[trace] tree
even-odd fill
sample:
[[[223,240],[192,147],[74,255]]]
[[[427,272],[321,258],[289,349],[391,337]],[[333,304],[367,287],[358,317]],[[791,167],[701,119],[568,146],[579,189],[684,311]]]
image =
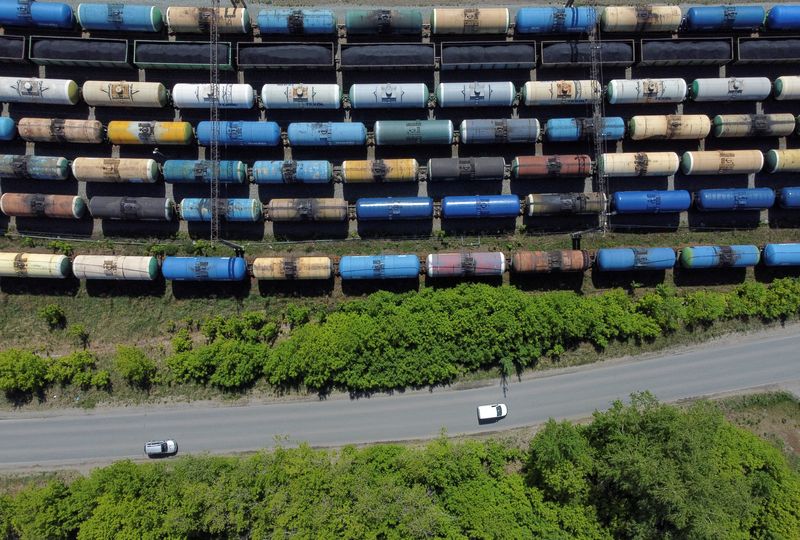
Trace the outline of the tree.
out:
[[[47,385],[47,362],[39,356],[31,352],[14,349],[0,352],[0,389],[9,394],[29,394],[40,391]]]
[[[157,371],[156,364],[139,349],[135,347],[119,345],[117,349],[114,365],[119,374],[132,386],[140,388],[145,388],[149,387]]]

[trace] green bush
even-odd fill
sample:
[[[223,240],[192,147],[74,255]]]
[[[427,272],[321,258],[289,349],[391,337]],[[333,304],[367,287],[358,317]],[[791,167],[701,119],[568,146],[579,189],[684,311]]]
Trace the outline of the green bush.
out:
[[[218,339],[211,344],[170,356],[167,360],[167,364],[174,379],[179,382],[204,384],[209,383],[225,390],[240,389],[253,384],[261,374],[261,368],[268,353],[268,348],[264,345],[226,339]]]
[[[47,304],[47,305],[39,309],[37,313],[38,317],[45,322],[50,330],[63,329],[66,325],[66,316],[63,309],[58,304]]]
[[[284,319],[288,325],[293,328],[309,322],[311,310],[307,307],[297,306],[293,304],[289,304],[286,308],[284,314]]]
[[[69,243],[61,240],[50,241],[47,245],[48,249],[52,250],[55,253],[59,253],[67,256],[71,256],[73,254],[74,250],[73,246]]]
[[[48,382],[56,384],[65,385],[73,383],[80,385],[76,378],[82,374],[86,373],[90,378],[95,367],[96,359],[92,354],[86,351],[79,351],[57,358],[51,359],[48,366],[46,378]]]
[[[125,346],[118,346],[114,362],[115,370],[132,386],[142,388],[146,388],[150,386],[156,373],[157,368],[153,360],[149,358],[139,349],[135,347]]]
[[[209,343],[213,342],[219,339],[229,339],[242,341],[250,343],[272,343],[278,334],[278,325],[267,317],[266,313],[251,311],[240,315],[226,318],[219,316],[206,320],[201,327],[201,331]]]
[[[85,349],[88,345],[89,341],[89,334],[83,325],[79,324],[73,324],[68,327],[66,332],[69,337],[79,346]]]
[[[46,360],[31,352],[13,349],[0,352],[0,389],[8,394],[28,394],[41,391],[47,385],[47,378],[48,368]]]
[[[111,385],[111,376],[108,370],[97,370],[93,375],[91,381],[91,386],[92,386],[99,390],[106,390],[110,389]]]
[[[176,333],[171,342],[173,354],[176,354],[192,350],[193,346],[193,342],[188,329],[182,328]]]

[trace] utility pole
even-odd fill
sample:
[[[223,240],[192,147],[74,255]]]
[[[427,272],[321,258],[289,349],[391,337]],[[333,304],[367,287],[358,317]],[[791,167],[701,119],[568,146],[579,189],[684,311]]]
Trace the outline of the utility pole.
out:
[[[597,87],[592,90],[592,123],[591,136],[595,163],[594,174],[594,190],[608,196],[607,178],[603,169],[601,162],[602,155],[606,152],[606,139],[604,125],[604,103],[602,89],[603,78],[601,40],[598,20],[590,30],[588,38],[590,50],[590,77],[592,81],[597,81]],[[607,204],[604,205],[599,217],[599,228],[604,233],[608,231],[608,213]],[[592,0],[587,5],[596,11],[596,2]]]
[[[210,72],[209,76],[210,86],[210,112],[209,116],[211,125],[210,154],[208,158],[211,166],[210,195],[211,222],[210,229],[210,241],[213,245],[219,240],[220,232],[220,207],[219,194],[220,190],[219,181],[220,166],[219,143],[219,60],[218,56],[219,28],[218,23],[220,0],[212,0],[212,5],[209,24],[210,44]]]

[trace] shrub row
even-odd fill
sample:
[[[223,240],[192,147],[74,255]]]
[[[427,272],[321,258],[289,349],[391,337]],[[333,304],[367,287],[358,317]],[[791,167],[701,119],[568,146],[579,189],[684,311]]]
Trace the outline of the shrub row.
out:
[[[796,316],[800,310],[800,279],[785,278],[768,285],[752,282],[741,285],[728,292],[698,291],[684,294],[664,284],[638,297],[618,289],[590,296],[564,291],[530,294],[511,287],[496,287],[480,284],[464,284],[448,289],[425,288],[420,291],[401,294],[378,292],[364,299],[345,302],[335,311],[312,318],[307,308],[291,307],[277,320],[262,312],[249,312],[232,318],[212,317],[199,326],[207,342],[195,347],[190,333],[184,328],[172,338],[173,352],[165,361],[168,370],[159,380],[213,385],[228,392],[248,387],[263,376],[270,384],[280,387],[302,386],[314,390],[345,389],[358,392],[440,384],[477,369],[498,368],[506,374],[535,365],[542,357],[556,357],[585,342],[601,350],[614,341],[646,342],[682,328],[706,327],[718,321],[740,319],[771,321]],[[8,351],[3,358],[18,357],[19,361],[0,361],[0,388],[10,391],[35,392],[56,379],[46,377],[48,361],[20,351]],[[146,387],[156,378],[156,364],[135,348],[120,347],[114,369],[133,386]],[[291,331],[285,339],[278,340],[282,323]]]
[[[59,481],[0,497],[0,538],[42,539],[173,538],[440,538],[606,540],[613,538],[800,538],[800,477],[790,469],[781,453],[764,441],[729,424],[715,407],[700,403],[687,411],[656,403],[649,395],[634,396],[630,407],[618,403],[585,426],[551,422],[531,440],[528,453],[495,441],[454,443],[442,437],[423,448],[382,445],[357,449],[349,446],[337,452],[302,447],[264,452],[246,458],[186,457],[167,463],[137,465],[127,460],[96,471],[69,484]]]

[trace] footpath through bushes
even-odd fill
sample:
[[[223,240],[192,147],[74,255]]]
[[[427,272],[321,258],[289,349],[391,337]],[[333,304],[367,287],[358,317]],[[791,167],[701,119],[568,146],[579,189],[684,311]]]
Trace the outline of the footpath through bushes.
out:
[[[630,407],[617,403],[585,425],[550,422],[531,441],[527,452],[497,441],[456,443],[441,438],[421,448],[386,445],[330,451],[304,447],[263,452],[246,458],[186,457],[159,463],[139,464],[123,461],[67,483],[59,480],[0,496],[0,539],[51,539],[275,538],[398,539],[432,538],[597,540],[624,539],[800,539],[800,476],[789,467],[783,454],[765,441],[728,423],[714,405],[700,402],[686,411],[656,402],[651,395],[634,395]]]
[[[400,294],[379,291],[364,299],[348,301],[332,312],[312,313],[307,309],[294,307],[278,315],[252,311],[230,319],[212,318],[201,325],[205,343],[197,345],[185,328],[173,337],[173,352],[157,364],[124,348],[118,352],[114,375],[134,386],[146,387],[151,384],[196,383],[234,392],[251,386],[263,376],[273,387],[302,387],[316,391],[336,389],[364,392],[446,383],[477,369],[497,368],[505,374],[535,366],[543,357],[556,357],[584,343],[601,350],[614,341],[644,343],[683,328],[708,327],[719,321],[756,319],[766,322],[794,318],[800,311],[800,279],[785,278],[767,285],[750,281],[727,292],[701,291],[686,293],[665,285],[639,296],[618,289],[587,297],[573,292],[527,293],[512,287],[496,287],[480,284],[464,284],[448,289],[425,288],[420,291]],[[9,394],[40,391],[49,384],[70,379],[67,375],[55,377],[48,374],[54,361],[28,352],[12,350],[0,354],[0,388]],[[76,375],[83,384],[103,385],[106,375],[90,380],[87,375]],[[84,372],[92,367],[74,368]]]

